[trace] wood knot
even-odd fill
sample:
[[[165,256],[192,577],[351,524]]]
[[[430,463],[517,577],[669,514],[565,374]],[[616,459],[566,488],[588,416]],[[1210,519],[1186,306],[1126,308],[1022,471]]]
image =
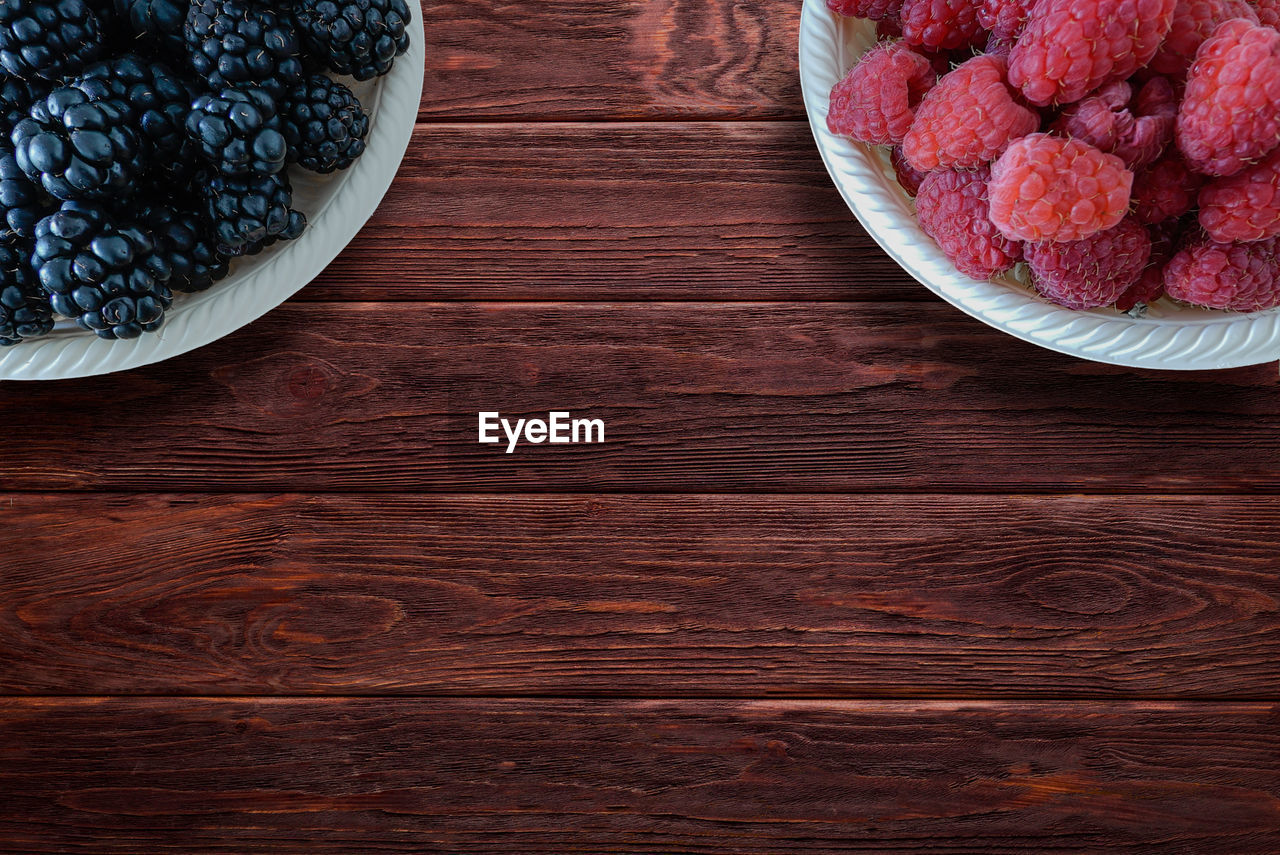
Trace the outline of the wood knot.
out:
[[[1129,604],[1132,598],[1131,587],[1113,576],[1099,572],[1072,569],[1052,572],[1030,579],[1021,586],[1023,593],[1029,598],[1045,608],[1061,612],[1082,615],[1095,615],[1119,612]]]
[[[371,376],[346,370],[330,362],[300,352],[286,352],[241,363],[223,366],[213,370],[212,377],[227,388],[237,401],[256,411],[275,418],[295,418],[314,412],[329,412],[333,399],[350,399],[364,395],[377,386],[379,382]]]

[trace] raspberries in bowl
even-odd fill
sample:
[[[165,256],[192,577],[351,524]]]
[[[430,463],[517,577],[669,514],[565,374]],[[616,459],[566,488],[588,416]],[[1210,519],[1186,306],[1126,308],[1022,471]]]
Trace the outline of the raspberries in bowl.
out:
[[[801,34],[801,69],[807,106],[823,158],[852,210],[892,257],[938,294],[991,324],[1048,347],[1103,361],[1163,368],[1213,368],[1280,359],[1280,32],[1263,23],[1270,13],[1236,0],[807,0]]]

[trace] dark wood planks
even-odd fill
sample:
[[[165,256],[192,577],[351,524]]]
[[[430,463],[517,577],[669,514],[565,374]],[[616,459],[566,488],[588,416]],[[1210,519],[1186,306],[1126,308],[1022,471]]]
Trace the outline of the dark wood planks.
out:
[[[1102,366],[1054,354],[1004,335],[941,304],[831,304],[518,304],[291,305],[194,354],[127,374],[77,381],[5,386],[0,415],[6,426],[4,484],[9,491],[61,489],[526,492],[745,492],[1271,491],[1280,486],[1280,402],[1274,365],[1217,373],[1161,373]],[[513,454],[477,442],[477,411],[491,409],[522,418],[554,409],[602,418],[608,426],[604,445],[527,446]]]
[[[382,852],[643,853],[752,853],[795,852],[1065,853],[1069,852],[1260,853],[1280,848],[1280,718],[1270,705],[749,702],[456,701],[171,699],[0,700],[0,851],[29,853]]]
[[[599,496],[532,497],[62,496],[0,495],[0,692],[201,694],[348,693],[708,696],[798,695],[865,696],[1271,697],[1280,683],[1280,576],[1280,505],[1268,498],[1126,498]]]
[[[420,126],[397,180],[371,222],[320,278],[300,293],[308,300],[613,300],[620,299],[717,300],[804,299],[881,301],[933,299],[929,292],[908,276],[861,230],[829,180],[806,125],[796,123]]]
[[[427,3],[423,10],[427,33],[425,87],[421,115],[424,119],[481,118],[524,122],[554,119],[749,119],[798,117],[803,115],[795,56],[801,3],[790,0],[562,0],[533,3],[447,0]]]

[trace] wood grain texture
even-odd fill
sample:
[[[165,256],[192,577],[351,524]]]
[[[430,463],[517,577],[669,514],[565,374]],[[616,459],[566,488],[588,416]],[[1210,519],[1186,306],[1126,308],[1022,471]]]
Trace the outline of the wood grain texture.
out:
[[[242,852],[370,853],[375,852],[649,853],[896,852],[965,853],[1263,853],[1280,848],[1280,717],[1270,705],[920,704],[809,702],[665,702],[341,700],[0,700],[0,851],[25,853]]]
[[[737,696],[1271,697],[1280,683],[1280,507],[1271,499],[888,497],[550,497],[50,496],[0,495],[0,663],[0,692],[258,694],[278,693]]]
[[[533,3],[450,0],[425,4],[427,66],[421,117],[425,119],[489,119],[525,122],[558,119],[728,119],[795,118],[804,116],[796,64],[800,4],[789,0],[561,0]]]
[[[1104,366],[1054,354],[997,332],[943,304],[824,304],[430,304],[290,305],[196,354],[124,374],[76,381],[7,386],[0,409],[6,427],[5,484],[8,490],[88,489],[229,491],[598,492],[748,492],[1271,491],[1280,486],[1280,402],[1274,365],[1217,373],[1162,373]],[[605,444],[527,446],[513,454],[477,442],[477,412],[485,409],[523,418],[554,409],[600,418],[608,425]]]
[[[740,124],[485,125],[419,126],[399,176],[373,219],[322,276],[300,293],[306,300],[801,300],[933,300],[932,294],[908,276],[861,229],[831,183],[805,124],[768,122]]]

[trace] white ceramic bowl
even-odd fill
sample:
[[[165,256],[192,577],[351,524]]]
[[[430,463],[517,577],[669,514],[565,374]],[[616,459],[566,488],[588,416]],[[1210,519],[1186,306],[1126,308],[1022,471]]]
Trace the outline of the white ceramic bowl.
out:
[[[1218,369],[1280,360],[1280,309],[1253,313],[1230,313],[1190,308],[1166,299],[1156,301],[1143,317],[1134,317],[1109,309],[1074,311],[1058,307],[1042,299],[1019,278],[1023,272],[994,281],[979,281],[960,274],[915,221],[912,202],[897,182],[884,149],[857,143],[831,133],[826,125],[830,89],[875,41],[872,22],[840,18],[829,11],[823,0],[804,0],[800,36],[800,71],[806,109],[817,144],[829,172],[845,200],[866,230],[902,268],[943,299],[995,328],[1050,349],[1096,361],[1129,366],[1165,369]]]
[[[64,320],[49,336],[0,349],[0,379],[36,380],[70,378],[125,370],[173,357],[214,341],[251,322],[286,300],[318,275],[352,239],[372,215],[393,180],[412,136],[421,98],[425,68],[421,7],[415,7],[411,46],[385,77],[359,84],[345,78],[370,113],[372,121],[365,154],[349,169],[329,176],[314,175],[296,167],[289,169],[297,208],[306,214],[310,225],[299,240],[277,245],[258,256],[234,262],[230,277],[197,295],[177,294],[162,329],[134,340],[107,341]]]

